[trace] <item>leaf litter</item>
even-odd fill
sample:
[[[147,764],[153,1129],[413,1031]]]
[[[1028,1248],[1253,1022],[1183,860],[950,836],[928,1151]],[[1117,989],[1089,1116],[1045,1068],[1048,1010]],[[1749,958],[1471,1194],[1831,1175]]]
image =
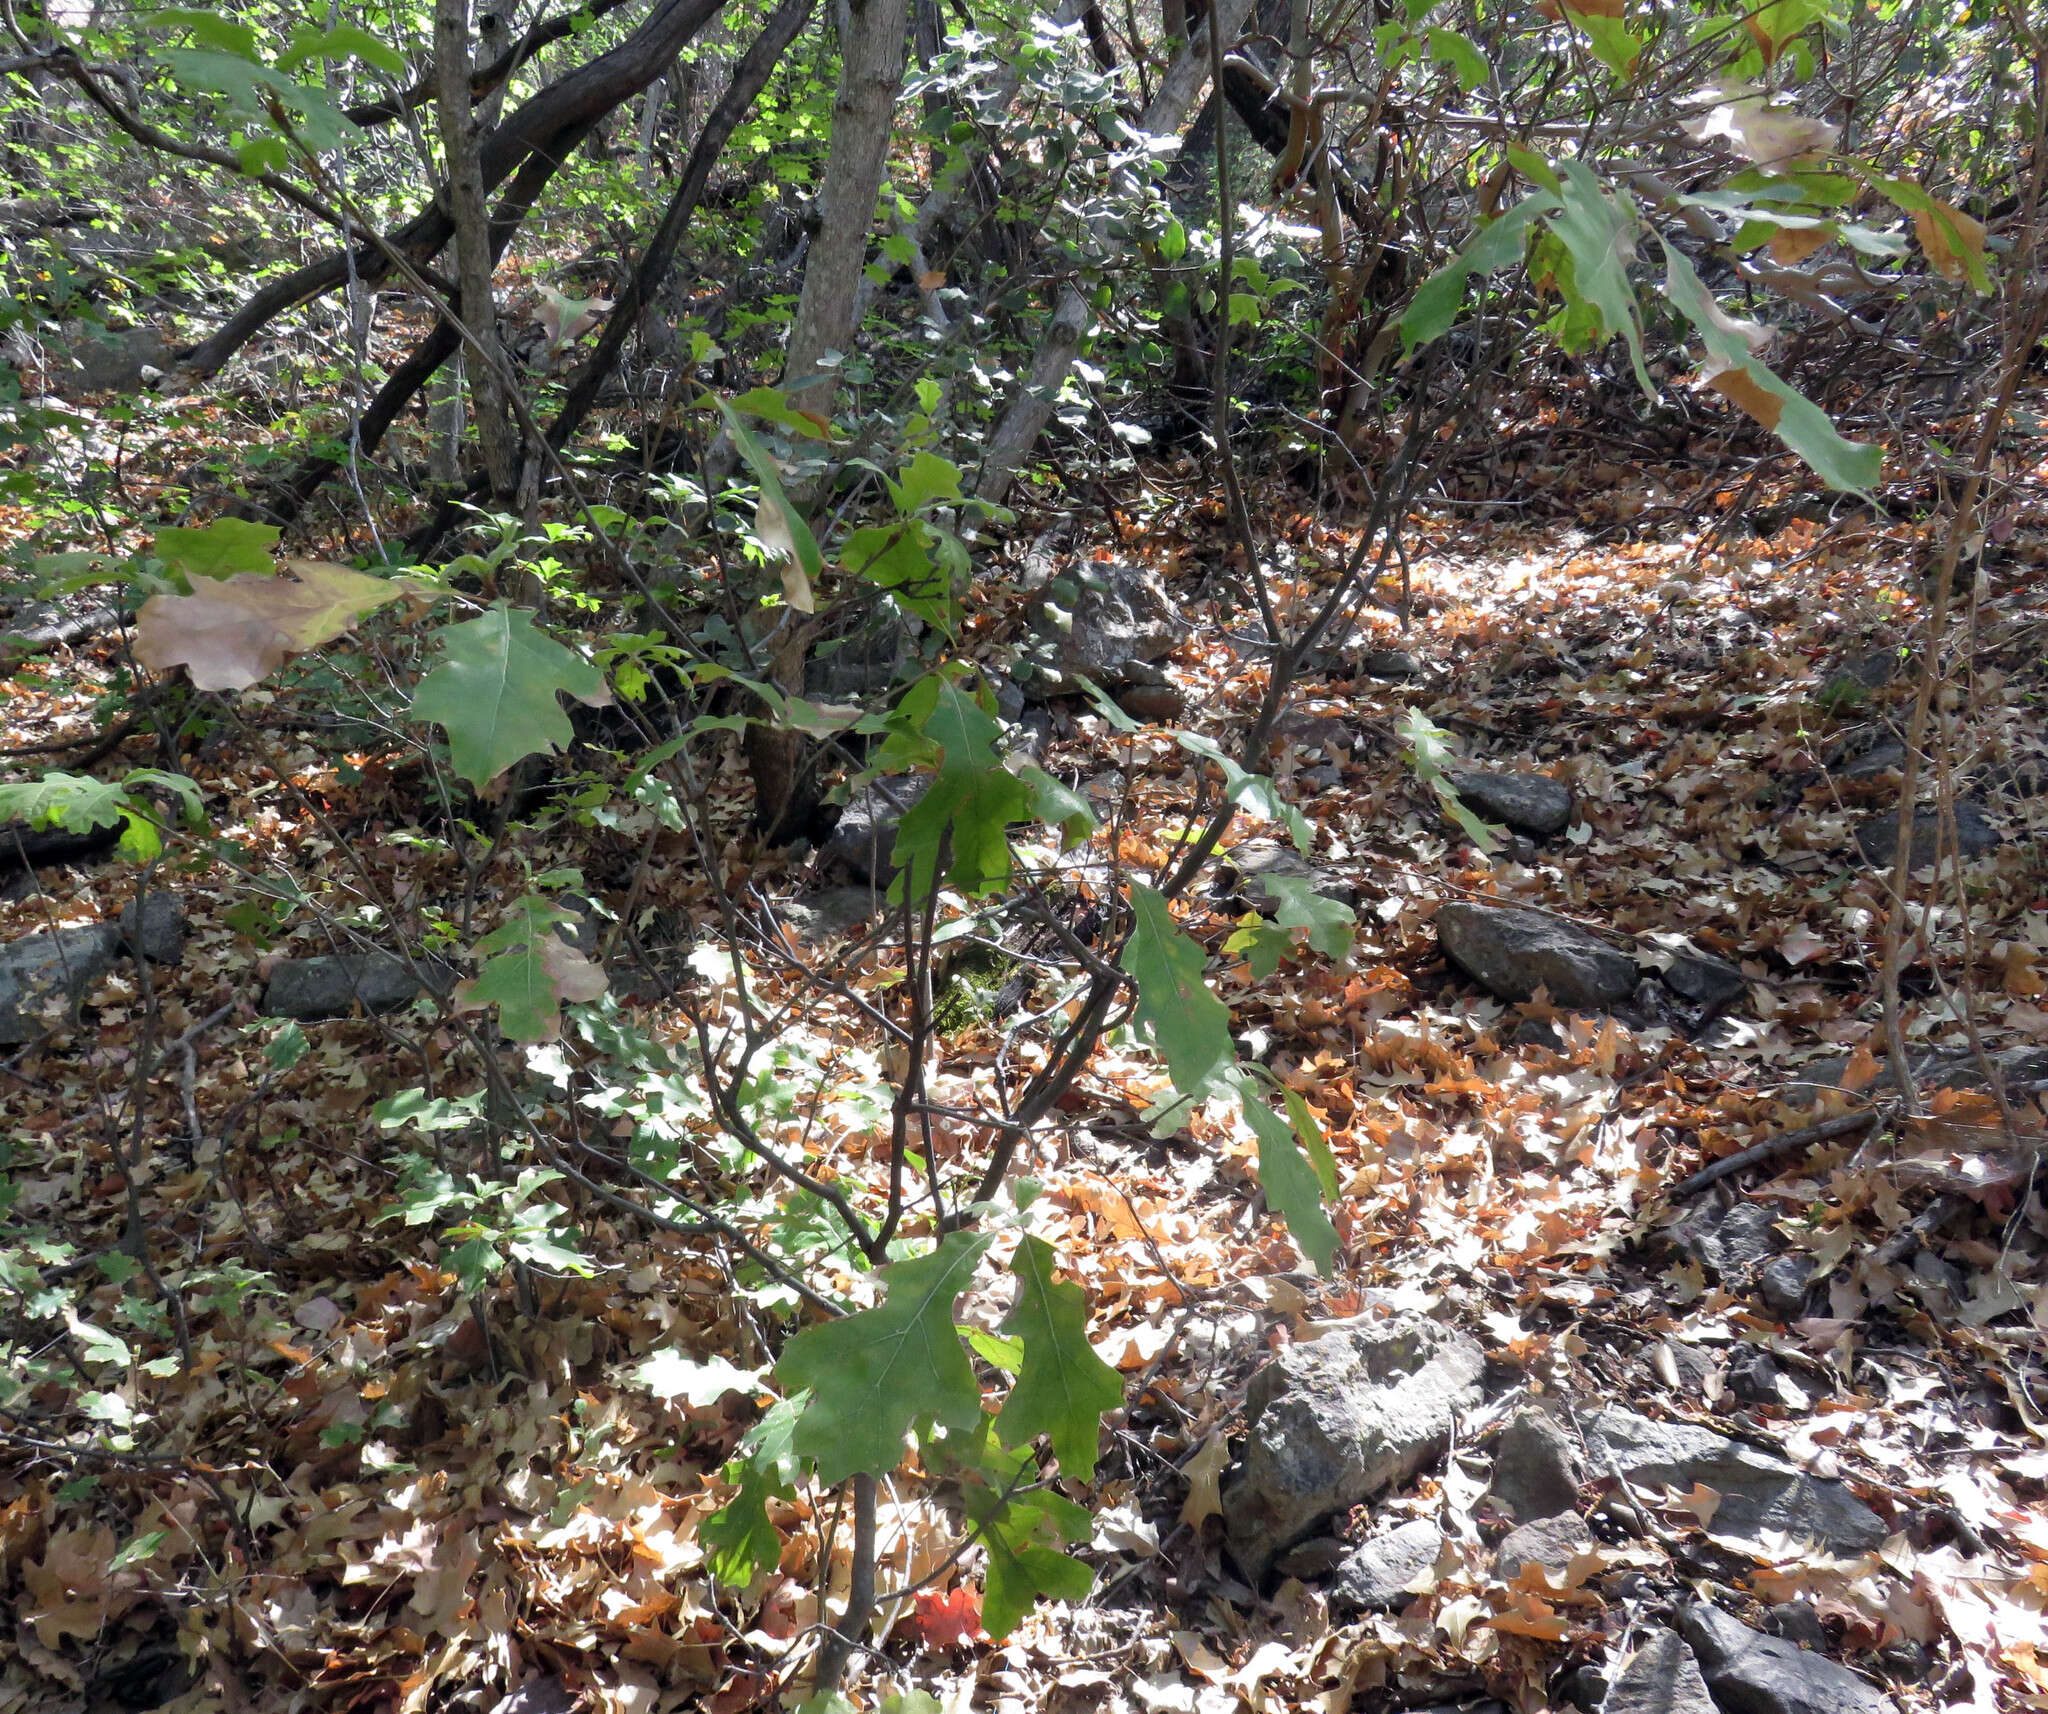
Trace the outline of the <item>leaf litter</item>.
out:
[[[1671,1189],[1710,1161],[1865,1110],[1886,1093],[1874,957],[1884,878],[1858,855],[1858,827],[1890,810],[1925,540],[1905,524],[1635,544],[1423,514],[1415,625],[1356,639],[1413,656],[1413,677],[1377,680],[1342,660],[1302,684],[1269,759],[1279,792],[1314,824],[1314,872],[1360,900],[1358,937],[1342,960],[1246,939],[1246,900],[1225,886],[1180,919],[1250,1051],[1316,1118],[1336,1172],[1334,1279],[1319,1281],[1254,1189],[1260,1134],[1222,1102],[1163,1142],[1139,1118],[1169,1086],[1150,1053],[1110,1042],[1029,1158],[1042,1204],[1003,1288],[901,1306],[1017,1341],[1085,1306],[1096,1351],[1124,1388],[1083,1489],[1097,1514],[1090,1595],[1042,1606],[991,1644],[988,1552],[959,1553],[959,1492],[914,1468],[886,1483],[878,1536],[885,1603],[858,1698],[916,1685],[950,1707],[1169,1710],[1591,1705],[1650,1628],[1702,1595],[1851,1666],[1906,1707],[2038,1708],[2048,1696],[2048,1428],[2040,1071],[1988,1094],[1975,1050],[2016,1066],[2048,1044],[2040,603],[2048,540],[2036,494],[1973,610],[1955,781],[2002,834],[1966,868],[1967,920],[1946,903],[1919,919],[1906,1020],[1926,1111],[1812,1142],[1679,1199]],[[508,1687],[549,1685],[592,1708],[745,1710],[791,1700],[804,1640],[848,1591],[844,1528],[818,1495],[771,1483],[748,1520],[760,1566],[739,1588],[715,1582],[723,1509],[763,1445],[766,1346],[750,1292],[713,1253],[565,1186],[596,1275],[540,1272],[484,1325],[441,1244],[396,1238],[382,1101],[404,1052],[452,1055],[448,1025],[403,1018],[258,1025],[251,993],[303,934],[203,856],[167,865],[188,916],[183,961],[100,977],[81,1022],[19,1052],[0,1102],[46,1168],[20,1183],[17,1210],[106,1260],[83,1276],[53,1263],[12,1289],[53,1293],[93,1387],[70,1406],[149,1429],[125,1455],[13,1414],[0,1467],[0,1583],[17,1623],[0,1642],[0,1709],[55,1709],[127,1691],[178,1708],[491,1706]],[[1248,1588],[1223,1550],[1223,1509],[1251,1378],[1276,1349],[1412,1311],[1454,1320],[1486,1345],[1489,1399],[1420,1474],[1295,1547],[1267,1587]],[[333,915],[462,895],[459,866],[417,833],[418,787],[373,740],[345,755],[294,736],[307,696],[289,686],[245,698],[243,728],[188,763],[244,873],[281,873]],[[1497,1457],[1513,1412],[1528,1404],[1711,1429],[1850,1491],[1883,1525],[1865,1551],[1729,1529],[1728,1494],[1586,1467],[1578,1500],[1590,1545],[1501,1574]],[[1432,919],[1452,899],[1528,906],[1605,938],[1651,972],[1691,957],[1732,969],[1734,991],[1703,1007],[1652,981],[1616,1016],[1492,998],[1441,958]],[[1160,517],[1112,516],[1099,552],[1179,539],[1170,575],[1197,630],[1169,664],[1195,728],[1226,745],[1256,702],[1265,670],[1201,593],[1211,515],[1171,503]],[[1200,764],[1158,727],[1124,732],[1077,703],[1058,713],[1047,770],[1122,792],[1125,856],[1163,862],[1190,817]],[[1549,776],[1574,794],[1569,828],[1482,856],[1396,737],[1419,710],[1472,767]],[[127,1172],[110,1136],[141,1121],[137,1199],[186,1286],[186,1330],[118,1322]],[[820,1106],[841,1175],[860,1178],[882,1050],[849,1011],[823,1049]],[[45,870],[0,909],[7,935],[118,917],[130,886],[115,870]],[[1335,1596],[1331,1565],[1396,1524],[1428,1522],[1440,1544],[1385,1610],[1360,1612]],[[112,661],[26,669],[10,688],[11,742],[34,743],[80,719]],[[689,849],[661,836],[632,938],[684,945],[709,902]],[[576,961],[572,1001],[603,976],[546,923],[521,928],[511,871],[468,891],[513,956]],[[1057,1439],[1111,1396],[1101,1374],[1052,1373],[1012,1396]],[[930,1091],[969,1090],[1000,1045],[985,1025],[950,1039]],[[772,894],[802,877],[745,849],[735,780],[726,860]],[[194,1068],[137,1066],[151,1005]],[[518,637],[439,669],[518,681]],[[582,855],[546,828],[514,837],[529,874]],[[1282,510],[1281,531],[1306,566],[1329,526]],[[1646,504],[1608,485],[1586,493],[1589,526]],[[972,1375],[926,1377],[971,1415]],[[530,1054],[559,1053],[540,995]],[[660,986],[627,1004],[660,1029]],[[679,1137],[711,1135],[679,1104]]]

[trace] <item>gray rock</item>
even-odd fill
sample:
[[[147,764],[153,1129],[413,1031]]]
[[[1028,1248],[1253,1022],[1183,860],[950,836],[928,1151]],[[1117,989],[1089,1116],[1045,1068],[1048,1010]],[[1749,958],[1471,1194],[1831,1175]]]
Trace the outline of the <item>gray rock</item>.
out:
[[[862,929],[882,908],[882,894],[872,886],[844,886],[824,889],[805,898],[784,902],[778,913],[789,931],[806,943],[815,944]]]
[[[908,658],[911,631],[904,617],[892,610],[883,610],[845,636],[821,644],[804,665],[804,694],[808,697],[839,701],[853,700],[887,691]]]
[[[1599,1707],[1599,1714],[1718,1714],[1698,1664],[1681,1637],[1667,1628],[1649,1628],[1638,1648],[1613,1681]]]
[[[1254,908],[1268,915],[1278,910],[1283,902],[1281,891],[1267,884],[1272,879],[1309,882],[1317,897],[1349,905],[1357,903],[1358,893],[1354,884],[1316,867],[1290,848],[1269,840],[1249,840],[1229,851],[1224,877]]]
[[[1739,968],[1720,959],[1698,954],[1680,954],[1673,957],[1661,974],[1665,986],[1685,1000],[1700,1007],[1720,1009],[1742,995],[1748,982]]]
[[[1247,1401],[1249,1430],[1242,1470],[1223,1498],[1227,1542],[1236,1565],[1256,1584],[1276,1555],[1304,1536],[1321,1517],[1346,1509],[1411,1475],[1444,1447],[1458,1413],[1480,1402],[1484,1352],[1471,1337],[1423,1316],[1330,1334],[1286,1349],[1253,1379]]]
[[[1773,1607],[1764,1616],[1765,1626],[1769,1634],[1805,1649],[1826,1650],[1828,1640],[1825,1624],[1818,1609],[1811,1601],[1796,1599]]]
[[[115,924],[95,924],[31,934],[0,949],[0,1043],[11,1045],[34,1041],[73,1020],[87,992],[112,966],[121,943],[121,931]]]
[[[1672,1232],[1673,1240],[1681,1252],[1722,1278],[1744,1276],[1784,1250],[1786,1241],[1777,1233],[1773,1212],[1759,1203],[1741,1203],[1725,1210],[1704,1209]]]
[[[1857,829],[1856,844],[1865,862],[1877,867],[1888,867],[1893,861],[1897,846],[1898,818],[1896,810],[1887,810],[1865,820]],[[2002,835],[1992,828],[1977,805],[1965,801],[1955,804],[1956,845],[1965,860],[1985,854],[2003,843]],[[1921,808],[1914,813],[1910,864],[1915,869],[1934,865],[1943,842],[1938,811]]]
[[[1550,1411],[1533,1407],[1519,1411],[1502,1429],[1495,1452],[1490,1495],[1519,1522],[1548,1518],[1576,1508],[1583,1466],[1574,1436]]]
[[[1610,1461],[1632,1482],[1652,1483],[1683,1492],[1702,1482],[1722,1495],[1708,1534],[1750,1549],[1763,1549],[1769,1536],[1816,1542],[1838,1553],[1858,1553],[1880,1544],[1889,1532],[1880,1518],[1838,1481],[1810,1476],[1776,1457],[1708,1430],[1687,1424],[1659,1422],[1625,1410],[1610,1407],[1587,1420],[1589,1464],[1595,1477],[1605,1474]]]
[[[1082,679],[1110,690],[1131,681],[1130,662],[1153,663],[1163,659],[1184,641],[1190,629],[1156,576],[1148,568],[1119,562],[1081,562],[1048,584],[1044,599],[1035,605],[1031,619],[1033,639],[1025,658],[1034,670],[1024,684],[1025,696],[1040,701],[1078,691]]]
[[[1896,1703],[1848,1668],[1788,1641],[1762,1635],[1712,1606],[1692,1605],[1678,1612],[1679,1630],[1691,1646],[1711,1694],[1723,1714],[1897,1714]]]
[[[1636,963],[1584,930],[1532,911],[1453,901],[1440,907],[1436,919],[1440,943],[1447,958],[1495,996],[1512,1002],[1532,999],[1540,986],[1547,990],[1553,1004],[1570,1009],[1602,1010],[1627,1000],[1634,992],[1638,974]]]
[[[1903,746],[1895,743],[1881,743],[1860,756],[1846,761],[1834,770],[1836,779],[1855,781],[1875,779],[1890,771],[1903,769],[1907,753]]]
[[[1570,787],[1545,775],[1459,771],[1448,776],[1464,804],[1485,821],[1500,823],[1534,836],[1549,836],[1563,831],[1571,822],[1575,799]]]
[[[388,1012],[406,1006],[426,989],[398,955],[379,950],[281,961],[273,969],[263,999],[265,1014],[303,1020],[351,1016],[359,1003],[365,1012]]]
[[[1568,1671],[1555,1687],[1553,1705],[1567,1705],[1581,1710],[1583,1714],[1598,1714],[1609,1689],[1609,1679],[1600,1669],[1591,1665],[1584,1665]],[[1654,1710],[1644,1714],[1655,1714]]]
[[[143,369],[168,370],[174,360],[171,346],[154,329],[143,327],[115,331],[76,322],[66,324],[61,338],[46,342],[48,386],[60,397],[73,401],[90,394],[110,391],[140,392],[150,385]]]
[[[885,884],[894,873],[893,851],[896,833],[905,814],[927,793],[934,777],[927,774],[906,774],[880,777],[860,789],[849,802],[820,852],[825,859],[836,859],[861,878]]]
[[[1306,791],[1320,793],[1340,788],[1344,781],[1343,769],[1331,764],[1320,764],[1301,771],[1296,777],[1297,783]]]
[[[1026,701],[1022,687],[1006,674],[990,673],[983,669],[999,715],[1005,723],[1013,725],[1022,719],[1025,713]]]
[[[1403,1605],[1411,1596],[1408,1586],[1436,1561],[1443,1543],[1443,1535],[1434,1520],[1423,1519],[1409,1522],[1364,1541],[1344,1560],[1331,1587],[1331,1598],[1363,1610],[1383,1610]]]
[[[1734,1350],[1727,1359],[1726,1378],[1727,1388],[1737,1399],[1750,1403],[1777,1405],[1785,1403],[1781,1388],[1782,1372],[1770,1354],[1759,1346],[1744,1345]]]
[[[1576,1555],[1591,1550],[1595,1544],[1589,1528],[1574,1510],[1522,1524],[1503,1539],[1496,1551],[1493,1568],[1496,1576],[1512,1580],[1526,1565],[1538,1565],[1550,1574],[1562,1573]]]
[[[1386,680],[1406,680],[1420,676],[1421,666],[1417,658],[1407,650],[1395,648],[1368,649],[1359,659],[1359,668],[1361,675]]]
[[[1811,1280],[1812,1267],[1808,1257],[1801,1253],[1789,1253],[1775,1258],[1759,1270],[1755,1284],[1757,1295],[1774,1314],[1783,1317],[1793,1317],[1802,1309]]]
[[[145,895],[139,921],[133,902],[124,910],[120,919],[120,929],[125,948],[132,954],[138,951],[153,964],[175,964],[182,955],[185,920],[184,906],[178,895],[164,890],[152,890]]]

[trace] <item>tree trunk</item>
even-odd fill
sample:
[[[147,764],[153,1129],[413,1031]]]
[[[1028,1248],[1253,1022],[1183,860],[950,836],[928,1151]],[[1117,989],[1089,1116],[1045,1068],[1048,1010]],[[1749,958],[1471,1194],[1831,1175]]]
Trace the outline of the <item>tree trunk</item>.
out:
[[[457,352],[439,371],[429,387],[429,478],[442,489],[452,489],[461,484],[463,475],[461,453],[464,418],[461,353]]]
[[[1078,285],[1066,285],[1042,336],[1029,375],[988,441],[975,489],[976,498],[1000,504],[1054,411],[1057,396],[1094,321],[1094,313]],[[1177,57],[1140,121],[1140,129],[1156,138],[1176,133],[1208,76],[1209,58],[1206,46],[1189,46]],[[1213,0],[1218,7],[1218,23],[1226,41],[1232,41],[1249,9],[1249,0]]]
[[[905,74],[909,0],[851,0],[842,16],[841,67],[828,159],[816,210],[816,225],[780,384],[787,390],[803,389],[795,401],[804,409],[829,415],[837,392],[838,371],[820,362],[830,352],[845,352],[851,344],[862,275],[893,127],[894,110]]]
[[[461,315],[472,336],[465,354],[471,406],[493,497],[502,501],[513,494],[517,480],[517,439],[507,402],[493,286],[494,262],[480,166],[477,134],[471,111],[471,50],[467,0],[435,0],[436,67],[440,83],[440,123],[447,176],[445,195],[454,233]]]

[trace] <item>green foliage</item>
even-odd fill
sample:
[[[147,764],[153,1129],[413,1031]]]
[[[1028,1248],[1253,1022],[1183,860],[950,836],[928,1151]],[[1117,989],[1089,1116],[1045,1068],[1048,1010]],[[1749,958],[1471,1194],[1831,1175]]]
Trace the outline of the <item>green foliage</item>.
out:
[[[1397,725],[1398,735],[1407,743],[1409,759],[1419,781],[1435,793],[1440,807],[1462,830],[1482,855],[1490,855],[1496,847],[1498,830],[1486,825],[1464,804],[1449,776],[1458,761],[1450,747],[1450,734],[1435,725],[1418,707],[1411,706]]]
[[[1882,450],[1875,445],[1849,441],[1837,431],[1825,412],[1782,380],[1755,356],[1763,331],[1728,316],[1719,309],[1684,254],[1668,243],[1664,246],[1667,268],[1666,295],[1698,331],[1709,354],[1708,376],[1735,402],[1767,426],[1832,487],[1868,495],[1882,476]]]
[[[996,1433],[1004,1445],[1011,1448],[1042,1433],[1048,1438],[1064,1476],[1085,1480],[1093,1474],[1102,1415],[1122,1402],[1122,1383],[1115,1370],[1101,1360],[1087,1340],[1087,1302],[1078,1285],[1053,1280],[1053,1250],[1042,1240],[1028,1235],[1021,1240],[1011,1266],[1018,1282],[1017,1299],[1003,1327],[1022,1347],[1022,1372],[995,1420]]]
[[[1603,333],[1625,339],[1638,384],[1652,399],[1657,394],[1644,362],[1642,333],[1634,293],[1625,268],[1634,255],[1635,216],[1604,189],[1584,163],[1568,160],[1556,163],[1562,184],[1562,208],[1549,217],[1549,225],[1572,256],[1576,289],[1598,313]]]
[[[707,1564],[715,1580],[726,1587],[744,1587],[762,1570],[774,1566],[781,1552],[781,1537],[766,1512],[769,1500],[792,1498],[801,1463],[794,1447],[795,1430],[810,1401],[806,1395],[798,1394],[775,1403],[741,1440],[738,1455],[724,1467],[723,1478],[737,1490],[728,1503],[702,1525],[700,1534],[707,1550]]]
[[[448,734],[451,765],[458,776],[480,787],[526,756],[565,746],[574,732],[558,698],[564,692],[593,707],[610,700],[601,676],[591,664],[533,626],[533,613],[499,602],[479,617],[444,629],[439,635],[440,659],[421,681],[410,706],[413,717],[441,724]]]
[[[272,554],[280,532],[278,528],[233,518],[219,518],[200,528],[162,526],[153,534],[153,550],[171,572],[187,578],[198,577],[223,580],[238,574],[271,575],[277,570]]]
[[[901,1461],[906,1433],[921,1418],[965,1434],[980,1416],[980,1389],[953,1323],[953,1306],[991,1240],[985,1235],[953,1232],[930,1254],[890,1265],[879,1272],[887,1296],[880,1306],[807,1328],[787,1344],[775,1370],[787,1389],[813,1394],[797,1425],[793,1449],[814,1461],[821,1481],[834,1484],[857,1472],[885,1475]]]
[[[1203,981],[1204,953],[1174,923],[1165,898],[1151,888],[1135,883],[1130,891],[1135,923],[1122,960],[1139,992],[1135,1016],[1149,1031],[1176,1088],[1185,1098],[1200,1100],[1233,1070],[1236,1058],[1228,1010]]]
[[[402,1161],[398,1200],[383,1218],[412,1227],[433,1224],[440,1226],[441,1260],[465,1295],[474,1297],[493,1285],[510,1259],[546,1272],[588,1276],[595,1271],[573,1230],[566,1227],[568,1210],[555,1201],[535,1198],[537,1192],[564,1177],[558,1170],[526,1167],[510,1182],[494,1182],[475,1175],[455,1175],[427,1158],[411,1154]]]
[[[812,530],[785,493],[776,461],[740,419],[734,407],[707,394],[707,400],[719,410],[732,441],[746,461],[759,486],[755,533],[779,566],[785,599],[792,608],[806,614],[816,611],[815,589],[823,573],[823,559]],[[764,393],[774,399],[773,390],[760,389],[746,397],[758,401]],[[811,422],[783,406],[780,416]]]
[[[119,783],[54,771],[35,781],[0,786],[0,822],[19,820],[36,829],[60,828],[79,833],[119,824],[122,828],[117,849],[134,862],[152,862],[163,850],[161,825],[140,793],[154,788],[171,793],[180,801],[188,827],[204,826],[204,807],[198,784],[186,776],[145,768],[130,771]]]
[[[1224,1091],[1236,1098],[1259,1140],[1261,1184],[1272,1207],[1286,1220],[1291,1233],[1322,1272],[1330,1272],[1338,1239],[1323,1207],[1323,1197],[1335,1194],[1334,1167],[1304,1105],[1297,1110],[1295,1127],[1268,1107],[1237,1063],[1228,1010],[1204,982],[1202,950],[1175,927],[1163,896],[1136,884],[1131,888],[1135,925],[1125,950],[1124,966],[1138,987],[1137,1021],[1146,1026],[1183,1101],[1200,1101]],[[1339,925],[1329,915],[1304,910],[1311,933],[1334,945]],[[1315,1164],[1305,1162],[1296,1145],[1296,1127],[1305,1127],[1302,1139]]]
[[[491,955],[476,979],[460,986],[455,997],[458,1011],[497,1006],[502,1033],[513,1042],[553,1041],[560,1032],[560,1004],[594,1000],[606,990],[606,976],[555,930],[575,923],[576,917],[541,898],[530,896],[519,901],[507,921],[477,944],[478,953]]]
[[[1293,1125],[1247,1089],[1242,1108],[1259,1141],[1259,1181],[1269,1203],[1285,1220],[1296,1242],[1326,1278],[1333,1273],[1338,1236],[1324,1206],[1325,1195],[1334,1195],[1334,1182],[1326,1183],[1298,1146]]]
[[[943,672],[922,678],[905,696],[890,721],[891,737],[877,766],[937,759],[936,779],[904,816],[895,837],[894,858],[901,871],[890,887],[892,900],[927,898],[941,880],[973,897],[995,892],[1009,880],[1013,859],[1007,831],[1012,823],[1038,815],[1057,820],[1071,838],[1093,820],[1084,803],[1037,768],[1008,769],[1000,747],[1001,730],[983,693],[972,692]]]
[[[1521,259],[1527,228],[1532,221],[1559,208],[1556,196],[1546,192],[1530,195],[1483,229],[1465,248],[1418,289],[1400,323],[1404,349],[1410,352],[1448,332],[1458,317],[1467,281],[1475,275],[1485,276]]]

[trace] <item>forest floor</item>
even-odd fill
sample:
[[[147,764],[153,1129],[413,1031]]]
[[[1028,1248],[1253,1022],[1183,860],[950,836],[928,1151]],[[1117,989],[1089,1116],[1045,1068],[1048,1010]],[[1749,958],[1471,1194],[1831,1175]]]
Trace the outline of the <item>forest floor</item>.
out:
[[[1583,516],[1534,525],[1418,518],[1412,624],[1374,620],[1413,673],[1372,678],[1345,664],[1302,683],[1270,759],[1317,829],[1316,867],[1358,895],[1362,933],[1347,965],[1292,959],[1262,982],[1222,949],[1245,906],[1219,891],[1188,922],[1252,1047],[1321,1113],[1340,1171],[1338,1274],[1319,1281],[1257,1198],[1243,1138],[1210,1128],[1161,1142],[1136,1121],[1160,1081],[1149,1055],[1107,1046],[1026,1165],[1044,1187],[1042,1231],[1090,1296],[1096,1345],[1130,1382],[1095,1479],[1094,1595],[1041,1608],[1000,1646],[976,1635],[976,1574],[942,1487],[905,1474],[883,1496],[884,1586],[919,1582],[854,1682],[863,1705],[892,1683],[956,1708],[1169,1711],[1560,1705],[1686,1596],[1715,1591],[1775,1631],[1844,1661],[1906,1706],[2048,1706],[2048,1219],[2035,1177],[2048,1023],[2048,507],[2041,486],[1984,563],[1947,719],[1952,791],[1998,839],[1948,879],[1905,988],[1926,1113],[1820,1139],[1678,1199],[1671,1187],[1709,1161],[1884,1101],[1877,945],[1886,879],[1858,851],[1858,828],[1892,809],[1930,541],[1920,525],[1792,520],[1767,536],[1596,539],[1658,494],[1634,473],[1586,480]],[[454,1048],[428,1015],[307,1023],[296,1060],[256,1002],[277,957],[327,949],[310,926],[265,931],[236,882],[201,856],[153,872],[184,904],[182,956],[105,974],[77,1027],[24,1047],[0,1069],[0,1124],[15,1142],[15,1221],[62,1232],[106,1277],[49,1269],[91,1320],[113,1326],[140,1289],[113,1264],[132,1217],[183,1297],[188,1364],[170,1327],[131,1329],[134,1452],[80,1456],[13,1422],[0,1463],[0,1713],[81,1708],[651,1710],[774,1705],[846,1560],[835,1507],[787,1503],[781,1567],[742,1591],[712,1585],[698,1531],[725,1494],[716,1474],[757,1406],[659,1396],[659,1354],[764,1362],[750,1304],[708,1252],[597,1204],[577,1210],[597,1272],[497,1304],[487,1340],[429,1239],[394,1222],[393,1143],[370,1109]],[[1222,1508],[1251,1376],[1274,1351],[1388,1311],[1433,1313],[1484,1345],[1490,1399],[1440,1456],[1254,1590],[1224,1550]],[[1717,1533],[1713,1483],[1664,1490],[1585,1470],[1589,1541],[1562,1565],[1501,1571],[1489,1459],[1518,1401],[1708,1425],[1845,1481],[1886,1523],[1883,1544],[1851,1554]],[[216,833],[348,917],[365,867],[396,895],[458,908],[464,877],[424,834],[415,780],[372,748],[340,755],[318,734],[319,687],[285,678],[186,756]],[[1539,907],[1652,965],[1684,943],[1741,971],[1718,1007],[1599,1015],[1494,999],[1444,960],[1432,919],[1470,897]],[[1190,704],[1180,723],[1225,740],[1251,717],[1265,667],[1233,637],[1220,525],[1197,477],[1163,468],[1113,510],[1069,517],[1063,553],[1149,559],[1196,627],[1166,668]],[[1393,732],[1412,706],[1455,734],[1469,766],[1550,774],[1575,795],[1569,830],[1481,859],[1418,783]],[[1160,727],[1125,733],[1073,703],[1057,707],[1047,768],[1129,804],[1115,836],[1141,861],[1187,813],[1194,774]],[[97,729],[123,667],[117,638],[25,664],[5,687],[5,742],[21,748]],[[105,859],[37,870],[0,904],[0,939],[120,915],[138,872]],[[1386,1612],[1336,1599],[1329,1568],[1349,1544],[1427,1518],[1443,1545]],[[532,872],[573,864],[604,903],[613,860],[563,821],[512,834],[499,866],[470,884],[478,934]],[[807,858],[751,854],[735,756],[724,864],[779,901],[835,881]],[[641,902],[682,927],[708,908],[695,853],[665,845]],[[1307,567],[1343,533],[1277,492],[1263,511]],[[944,1075],[969,1080],[1002,1049],[998,1026],[951,1038]],[[1000,645],[1022,604],[993,579],[978,595],[977,646]],[[1980,1075],[1985,1057],[2008,1069],[2015,1143]],[[873,1060],[851,1017],[831,1075]],[[1765,1211],[1741,1245],[1717,1235],[1741,1209]],[[97,771],[154,762],[139,739]]]

